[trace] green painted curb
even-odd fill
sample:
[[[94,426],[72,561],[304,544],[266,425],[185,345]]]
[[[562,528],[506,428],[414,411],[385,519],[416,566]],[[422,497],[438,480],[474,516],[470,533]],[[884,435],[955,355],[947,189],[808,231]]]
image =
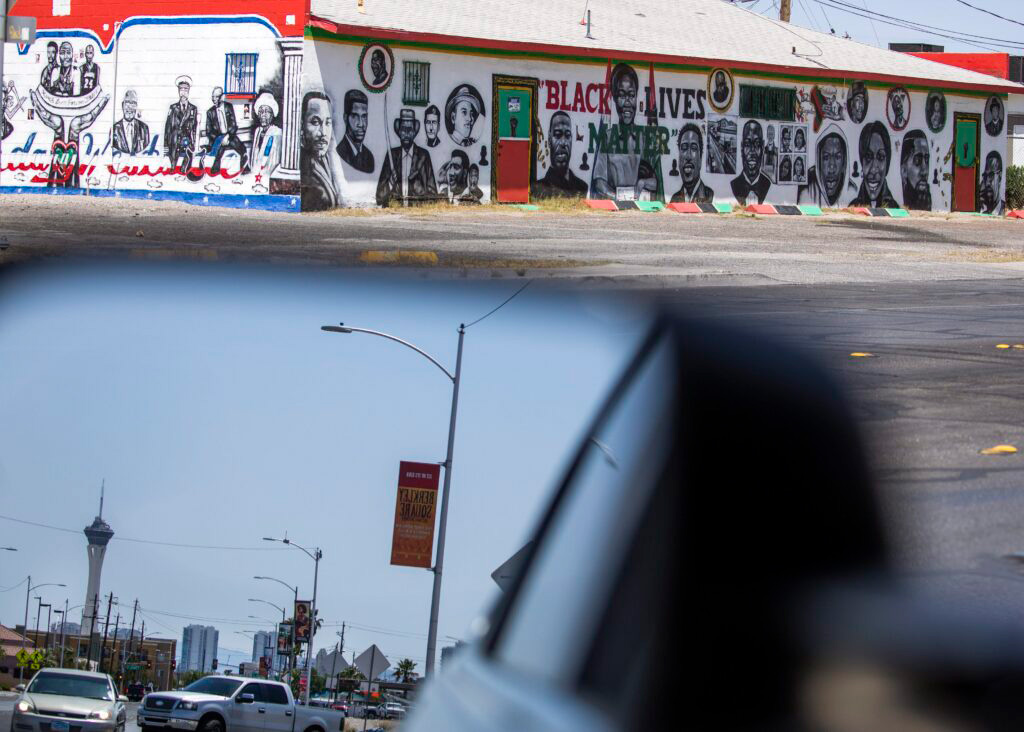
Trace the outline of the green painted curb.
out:
[[[906,218],[910,216],[909,212],[907,210],[899,208],[888,208],[884,210],[886,210],[892,218]]]
[[[637,201],[636,205],[639,210],[646,212],[655,212],[662,211],[665,207],[664,203],[657,201]]]
[[[803,215],[812,216],[822,216],[823,212],[821,208],[817,206],[809,205],[801,205],[797,207]]]
[[[986,217],[1001,218],[995,214],[990,214],[978,212],[970,212],[970,215],[984,217]]]
[[[539,210],[539,206],[531,204],[515,204],[511,207],[518,209],[526,211],[535,211]]]
[[[733,211],[733,207],[731,204],[719,203],[714,203],[713,205],[719,213],[730,213]]]

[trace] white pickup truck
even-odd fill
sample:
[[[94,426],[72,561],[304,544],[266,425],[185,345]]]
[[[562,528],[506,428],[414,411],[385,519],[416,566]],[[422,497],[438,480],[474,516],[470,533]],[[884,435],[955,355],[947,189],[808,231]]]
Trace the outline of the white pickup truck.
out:
[[[295,704],[289,685],[279,682],[230,676],[213,675],[202,678],[179,691],[151,693],[144,698],[137,711],[137,724],[143,732],[169,732],[173,730],[189,732],[344,732],[344,714],[333,710]]]

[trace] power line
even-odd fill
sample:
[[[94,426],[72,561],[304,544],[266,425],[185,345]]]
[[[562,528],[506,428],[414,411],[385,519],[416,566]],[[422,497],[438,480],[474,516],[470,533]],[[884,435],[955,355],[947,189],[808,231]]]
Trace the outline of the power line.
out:
[[[527,282],[508,298],[503,302],[485,315],[463,327],[468,328],[482,321],[502,308],[528,287],[533,281],[532,279]]]
[[[880,23],[959,41],[968,45],[973,45],[985,48],[979,41],[1011,48],[1024,48],[1024,44],[1007,39],[998,38],[963,32],[946,28],[924,24],[862,8],[840,0],[813,0],[820,4],[837,10],[870,20],[877,19]]]
[[[958,3],[975,10],[989,15],[1005,21],[1019,25],[1024,26],[1024,22],[1004,17],[996,13],[974,5],[964,0],[956,0]]]
[[[22,585],[26,582],[28,578],[27,577],[15,585],[6,588],[0,589],[0,592],[5,592],[10,591],[16,589]]]
[[[873,19],[870,22],[877,43],[880,48],[882,45]],[[865,10],[869,12],[867,4],[867,0],[861,0]]]
[[[225,550],[244,551],[286,551],[286,548],[266,547],[249,547],[189,544],[114,536],[111,541],[119,541],[180,548],[215,550],[221,551]],[[20,524],[57,531],[75,534],[81,534],[79,530],[20,519],[0,514],[0,519]]]

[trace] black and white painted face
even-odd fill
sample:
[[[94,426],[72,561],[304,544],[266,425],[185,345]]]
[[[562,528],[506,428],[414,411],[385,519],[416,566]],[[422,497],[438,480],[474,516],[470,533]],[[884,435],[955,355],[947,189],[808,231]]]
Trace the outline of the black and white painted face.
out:
[[[476,110],[468,100],[460,100],[455,106],[452,112],[452,123],[456,134],[462,139],[468,139],[472,137],[472,131],[478,116]]]
[[[981,177],[981,200],[986,209],[991,210],[996,207],[998,200],[998,196],[1002,189],[1002,164],[999,158],[995,156],[990,156],[986,163],[985,170]]]
[[[47,46],[47,53],[48,65],[52,66],[55,64],[57,55],[57,46]]]
[[[222,99],[223,91],[220,87],[214,87],[211,94],[211,101],[215,106],[219,104]]]
[[[691,184],[698,180],[700,175],[702,152],[702,146],[699,134],[690,130],[683,133],[678,143],[679,153],[678,151],[679,170],[684,183]]]
[[[942,112],[940,100],[937,97],[932,99],[932,100],[929,112],[929,125],[932,130],[937,130],[941,128],[942,124]]]
[[[876,133],[871,135],[868,145],[867,155],[861,162],[864,173],[867,190],[870,196],[874,199],[878,197],[884,185],[889,166],[889,157],[890,153],[880,135]]]
[[[929,192],[928,174],[930,166],[930,154],[927,139],[916,138],[912,140],[913,150],[903,166],[902,174],[905,188],[912,190],[919,196],[927,196]]]
[[[637,106],[637,89],[632,79],[624,73],[616,85],[614,99],[619,119],[620,124],[625,125],[632,125],[635,118]]]
[[[267,129],[273,121],[274,115],[273,111],[269,106],[263,105],[258,109],[257,114],[260,126]]]
[[[424,126],[426,138],[431,141],[437,139],[439,131],[440,120],[438,115],[431,113],[425,116],[424,121]]]
[[[350,137],[357,143],[362,143],[366,134],[368,122],[368,115],[367,104],[358,102],[354,102],[351,108],[351,112],[347,115],[346,120],[347,130]]]
[[[749,179],[753,179],[760,173],[762,164],[764,147],[763,132],[761,125],[755,121],[748,121],[744,127],[741,147],[744,172]]]
[[[185,83],[178,84],[179,99],[180,103],[184,105],[188,101],[190,89],[189,85]]]
[[[59,54],[60,60],[60,65],[63,70],[71,66],[73,61],[73,50],[71,44],[67,42],[63,42],[60,46]]]
[[[460,156],[453,154],[448,164],[447,173],[447,182],[450,189],[455,189],[461,187],[462,183],[465,179],[465,170]]]
[[[311,99],[308,104],[306,114],[303,123],[303,135],[308,149],[319,156],[325,155],[329,150],[333,135],[333,121],[329,103],[323,99]]]
[[[418,130],[418,126],[415,120],[411,119],[401,119],[397,131],[402,146],[407,148],[412,145]]]
[[[802,128],[798,128],[795,133],[794,140],[794,150],[800,152],[805,150],[806,146],[806,136]]]
[[[92,64],[94,57],[94,50],[92,45],[88,45],[85,50],[85,56],[88,64]]]
[[[479,177],[479,172],[475,169],[471,169],[468,175],[469,187],[474,188],[478,187]]]
[[[130,121],[134,120],[137,114],[137,102],[130,99],[125,99],[122,104],[123,116],[126,121]]]
[[[854,121],[859,123],[859,122],[863,121],[866,115],[866,101],[863,94],[858,93],[853,96],[851,103],[851,115]]]
[[[837,134],[829,135],[820,143],[818,157],[819,170],[818,174],[821,178],[823,188],[830,203],[836,203],[844,183],[847,160],[846,155],[846,149],[842,140]]]
[[[781,136],[782,152],[790,152],[792,148],[791,149],[792,131],[788,128],[782,128]]]
[[[794,179],[797,181],[803,181],[805,174],[805,165],[802,157],[796,157],[794,165]]]
[[[549,134],[552,159],[552,167],[559,171],[563,171],[568,168],[571,159],[572,141],[572,128],[570,118],[564,114],[556,114],[552,119]]]
[[[1002,105],[1001,101],[994,97],[989,107],[989,118],[987,121],[989,125],[995,127],[1001,124],[1003,116]]]

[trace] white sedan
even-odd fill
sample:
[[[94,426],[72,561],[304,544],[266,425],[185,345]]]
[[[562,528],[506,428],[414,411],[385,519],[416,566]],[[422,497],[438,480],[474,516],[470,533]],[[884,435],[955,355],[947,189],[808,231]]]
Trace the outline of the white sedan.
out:
[[[112,680],[108,674],[66,669],[43,669],[38,672],[22,692],[13,709],[12,732],[123,732],[126,720],[126,697],[119,696]]]

